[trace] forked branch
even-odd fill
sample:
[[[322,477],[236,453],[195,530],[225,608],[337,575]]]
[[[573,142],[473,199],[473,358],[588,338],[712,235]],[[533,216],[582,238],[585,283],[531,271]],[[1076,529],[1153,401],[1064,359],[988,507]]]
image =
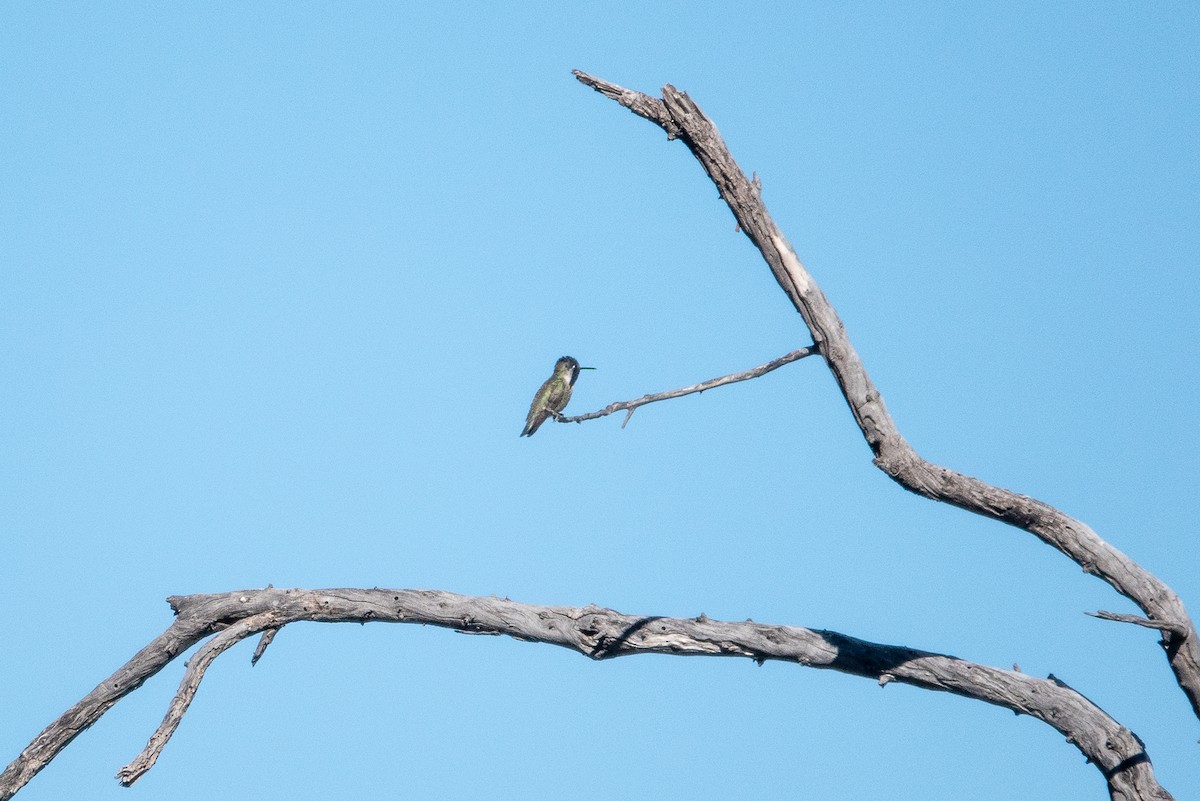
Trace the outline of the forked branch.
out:
[[[0,801],[9,799],[77,735],[97,721],[103,713],[188,648],[209,638],[189,661],[183,679],[163,721],[143,752],[117,775],[123,784],[132,784],[152,766],[190,704],[209,665],[231,645],[258,632],[273,632],[293,622],[384,622],[426,624],[472,633],[507,635],[522,641],[559,645],[596,660],[647,653],[693,656],[743,657],[759,662],[773,660],[867,677],[884,685],[894,682],[955,694],[1032,716],[1055,728],[1103,773],[1113,800],[1146,801],[1172,798],[1158,783],[1140,739],[1079,693],[1052,677],[1044,679],[910,648],[874,643],[830,631],[742,622],[627,615],[599,607],[537,606],[494,597],[474,597],[433,590],[345,589],[312,590],[267,588],[211,595],[180,596],[169,599],[177,614],[171,627],[40,734],[0,776]]]
[[[666,130],[669,138],[681,140],[701,164],[737,220],[738,226],[759,250],[778,283],[808,326],[815,344],[824,357],[880,469],[909,491],[1024,529],[1071,558],[1087,572],[1099,577],[1140,607],[1150,622],[1160,624],[1161,642],[1176,680],[1187,696],[1194,714],[1200,717],[1200,637],[1180,598],[1170,587],[1100,537],[1090,527],[1047,504],[924,460],[904,439],[850,341],[842,321],[776,225],[761,198],[759,182],[748,179],[735,162],[714,124],[686,94],[669,85],[663,87],[661,100],[575,70],[576,79]]]
[[[154,765],[166,744],[174,733],[191,703],[207,669],[219,655],[238,642],[261,631],[271,635],[279,629],[273,625],[273,617],[269,611],[240,620],[210,639],[187,662],[185,674],[162,722],[141,754],[116,774],[122,786],[130,786]],[[262,653],[257,649],[251,664],[256,663]]]

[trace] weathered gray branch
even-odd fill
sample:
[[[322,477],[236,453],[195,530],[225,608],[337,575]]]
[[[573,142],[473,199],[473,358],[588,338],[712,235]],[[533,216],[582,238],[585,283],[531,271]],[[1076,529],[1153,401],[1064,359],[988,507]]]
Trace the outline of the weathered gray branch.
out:
[[[0,775],[0,801],[9,799],[80,734],[92,725],[119,700],[135,690],[180,654],[221,627],[196,615],[177,620],[124,665],[42,731]]]
[[[621,428],[627,424],[634,410],[641,406],[656,402],[698,393],[724,385],[756,378],[785,365],[816,353],[816,348],[812,346],[792,351],[769,362],[752,369],[716,378],[678,389],[648,394],[631,401],[615,402],[597,411],[575,416],[559,416],[556,421],[566,423],[576,423],[609,415],[618,411],[628,411]]]
[[[1160,623],[1161,643],[1175,676],[1196,715],[1200,717],[1200,637],[1179,596],[1162,581],[1099,537],[1090,527],[1047,504],[924,460],[903,438],[853,346],[840,319],[769,214],[761,198],[759,182],[748,179],[735,162],[714,124],[686,94],[667,84],[661,100],[575,70],[576,79],[663,128],[671,139],[682,139],[715,184],[745,234],[759,250],[780,285],[804,321],[839,386],[879,468],[907,490],[1024,529],[1071,558],[1087,572],[1096,575],[1139,606],[1150,621]]]
[[[151,767],[191,702],[208,665],[232,644],[256,633],[274,631],[292,622],[383,622],[428,624],[472,633],[509,635],[519,640],[559,645],[597,660],[646,653],[745,657],[756,661],[775,660],[867,677],[883,684],[898,682],[982,701],[1035,717],[1062,733],[1105,777],[1111,798],[1121,801],[1170,800],[1170,794],[1158,784],[1140,739],[1079,693],[1052,677],[1043,679],[925,651],[869,642],[835,632],[755,623],[627,615],[599,607],[538,606],[494,597],[475,597],[434,590],[351,589],[306,590],[269,588],[208,595],[175,596],[169,599],[177,614],[171,627],[40,734],[0,776],[0,801],[8,800],[75,737],[111,707],[188,648],[211,636],[189,661],[183,680],[163,722],[141,754],[117,775],[128,786]]]
[[[1156,630],[1167,631],[1182,637],[1187,635],[1187,627],[1177,624],[1151,620],[1140,616],[1099,610],[1101,611],[1085,613],[1091,616],[1100,619],[1117,622],[1122,622]]]
[[[210,639],[188,660],[184,676],[163,720],[140,755],[116,774],[122,786],[130,786],[154,765],[162,750],[176,730],[191,703],[207,669],[219,655],[238,642],[258,632],[264,632],[264,641],[250,661],[255,664],[278,628],[274,626],[272,614],[268,611],[239,620]]]

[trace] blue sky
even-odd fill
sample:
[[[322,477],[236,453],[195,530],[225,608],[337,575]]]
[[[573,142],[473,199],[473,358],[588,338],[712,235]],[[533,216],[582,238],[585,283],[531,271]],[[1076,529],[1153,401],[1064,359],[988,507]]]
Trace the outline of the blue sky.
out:
[[[1085,618],[1083,611],[1132,607],[1033,537],[906,494],[879,473],[825,367],[810,358],[748,383],[642,409],[623,431],[618,417],[518,438],[531,395],[563,353],[599,368],[582,376],[570,408],[577,412],[747,368],[810,342],[805,328],[685,147],[573,80],[575,67],[649,93],[669,82],[690,93],[715,120],[744,170],[758,173],[767,205],[839,312],[905,436],[928,458],[1058,505],[1152,570],[1200,610],[1193,504],[1200,439],[1189,408],[1195,394],[1200,200],[1200,15],[1192,4],[718,4],[660,3],[653,10],[577,4],[208,4],[192,6],[13,3],[0,12],[0,372],[0,580],[7,602],[0,620],[0,763],[171,622],[166,595],[266,586],[428,587],[549,604],[598,604],[629,613],[710,616],[827,628],[1066,680],[1144,738],[1162,783],[1180,798],[1200,795],[1199,731],[1149,631]],[[414,626],[290,626],[252,670],[248,642],[219,659],[158,765],[130,791],[112,781],[157,725],[183,670],[176,663],[111,711],[24,790],[21,799],[254,797],[575,798],[870,797],[884,783],[895,798],[1095,799],[1104,795],[1101,776],[1045,725],[962,699],[776,664],[645,656],[597,664],[558,649]]]

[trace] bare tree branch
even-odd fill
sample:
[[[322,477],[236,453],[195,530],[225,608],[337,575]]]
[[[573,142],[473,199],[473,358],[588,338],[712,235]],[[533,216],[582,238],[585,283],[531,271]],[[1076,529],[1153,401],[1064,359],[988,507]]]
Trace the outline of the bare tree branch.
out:
[[[1187,627],[1178,624],[1152,620],[1140,616],[1099,610],[1095,612],[1088,612],[1084,614],[1100,619],[1117,622],[1121,622],[1172,633],[1182,637],[1187,635]]]
[[[164,632],[153,640],[124,665],[42,731],[0,775],[0,801],[6,801],[81,733],[89,727],[119,700],[135,690],[180,654],[204,637],[221,628],[195,615],[177,620]]]
[[[615,402],[598,411],[575,416],[560,416],[556,418],[558,422],[569,423],[577,423],[606,416],[618,411],[628,411],[621,428],[627,424],[634,410],[641,406],[660,401],[697,393],[728,384],[753,379],[779,368],[784,365],[817,353],[815,346],[810,346],[792,351],[769,362],[752,369],[716,378],[678,389],[648,394],[632,401]]]
[[[266,628],[265,634],[279,630],[271,625],[273,617],[269,611],[239,621],[210,639],[187,662],[185,674],[162,722],[151,738],[142,753],[117,773],[116,777],[123,786],[129,787],[150,769],[177,728],[193,699],[206,670],[219,655],[236,643]],[[256,652],[252,664],[260,654]]]
[[[424,623],[476,634],[504,634],[523,641],[560,645],[596,660],[647,653],[683,656],[728,656],[780,661],[867,677],[882,684],[897,682],[978,700],[1037,718],[1063,734],[1105,777],[1111,798],[1120,801],[1164,801],[1172,796],[1158,784],[1141,740],[1083,696],[1055,678],[1044,679],[911,648],[878,644],[830,631],[755,623],[629,615],[598,607],[539,606],[493,597],[475,597],[434,590],[349,589],[310,590],[269,588],[210,595],[177,596],[168,599],[178,615],[173,625],[36,738],[0,776],[0,801],[9,799],[77,735],[97,721],[106,710],[192,645],[217,632],[189,661],[183,680],[163,722],[141,755],[117,775],[128,785],[150,768],[186,711],[209,664],[236,641],[298,621]]]
[[[748,179],[735,162],[714,124],[686,94],[667,84],[660,100],[578,71],[573,72],[578,80],[666,130],[669,138],[682,140],[706,171],[734,215],[740,228],[759,250],[783,290],[802,317],[841,390],[879,468],[909,491],[1024,529],[1071,558],[1087,572],[1096,575],[1139,606],[1150,620],[1161,622],[1162,645],[1175,676],[1196,715],[1200,718],[1200,638],[1180,598],[1170,587],[1100,537],[1085,524],[1040,501],[926,461],[903,438],[848,337],[844,325],[769,214],[761,198],[759,184]]]

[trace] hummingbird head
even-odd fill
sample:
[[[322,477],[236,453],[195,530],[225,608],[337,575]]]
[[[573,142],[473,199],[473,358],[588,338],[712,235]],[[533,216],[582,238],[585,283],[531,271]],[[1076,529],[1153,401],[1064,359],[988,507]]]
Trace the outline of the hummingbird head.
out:
[[[567,378],[569,385],[573,386],[581,370],[590,370],[596,368],[590,367],[581,367],[578,361],[572,357],[565,356],[558,359],[555,366],[555,374],[562,374]]]

